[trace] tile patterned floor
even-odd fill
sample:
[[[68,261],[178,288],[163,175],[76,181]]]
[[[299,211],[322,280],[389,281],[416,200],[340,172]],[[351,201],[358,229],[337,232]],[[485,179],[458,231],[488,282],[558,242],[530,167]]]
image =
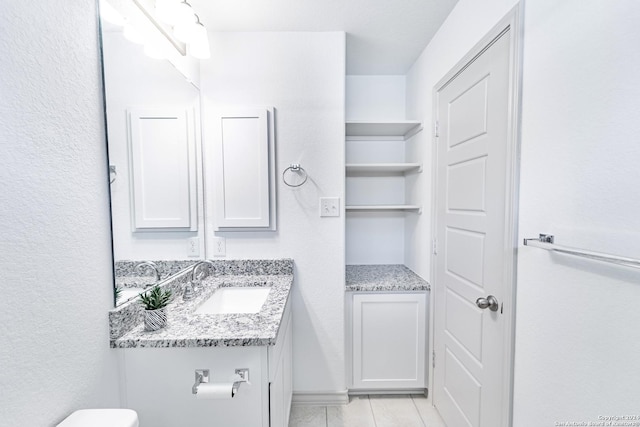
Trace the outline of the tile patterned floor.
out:
[[[385,396],[370,395],[352,396],[348,405],[344,406],[292,406],[289,427],[440,427],[446,427],[435,409],[431,404],[431,400],[423,395],[389,395]]]

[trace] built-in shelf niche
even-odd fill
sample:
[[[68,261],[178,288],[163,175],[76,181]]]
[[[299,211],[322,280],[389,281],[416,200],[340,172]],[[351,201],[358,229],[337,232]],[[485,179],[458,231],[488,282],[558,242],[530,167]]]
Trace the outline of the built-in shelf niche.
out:
[[[421,214],[422,208],[418,200],[410,200],[407,185],[414,180],[409,177],[422,172],[423,167],[421,163],[407,157],[407,144],[415,143],[412,137],[423,129],[419,121],[395,121],[350,121],[346,123],[346,202],[347,264],[404,264],[404,254],[405,216]]]

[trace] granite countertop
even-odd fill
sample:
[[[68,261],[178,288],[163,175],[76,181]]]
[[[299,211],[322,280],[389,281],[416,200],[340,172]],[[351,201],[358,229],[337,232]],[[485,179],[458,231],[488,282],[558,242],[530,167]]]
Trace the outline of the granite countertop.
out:
[[[145,288],[153,285],[159,282],[157,280],[155,277],[145,276],[135,276],[119,276],[115,277],[115,284],[116,288],[139,288],[137,287]]]
[[[115,348],[156,347],[203,347],[226,346],[264,346],[275,345],[278,331],[289,295],[293,280],[293,274],[281,275],[241,275],[211,276],[202,281],[202,288],[194,299],[184,302],[179,294],[167,308],[168,323],[165,328],[152,332],[145,332],[143,324],[139,324],[116,339],[112,339],[111,346]],[[260,312],[253,314],[195,314],[194,310],[212,295],[215,290],[225,286],[269,286],[271,290]]]
[[[423,279],[407,267],[403,265],[346,265],[346,291],[417,291],[430,290],[430,286],[428,282]]]

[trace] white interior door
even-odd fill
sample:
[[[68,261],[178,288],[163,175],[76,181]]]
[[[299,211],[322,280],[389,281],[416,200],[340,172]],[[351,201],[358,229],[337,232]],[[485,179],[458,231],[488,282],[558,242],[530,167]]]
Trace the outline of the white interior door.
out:
[[[435,256],[434,351],[434,403],[448,427],[497,427],[507,425],[505,406],[511,404],[504,384],[509,372],[509,340],[505,332],[511,317],[505,314],[503,303],[511,295],[509,289],[514,284],[507,264],[513,261],[513,252],[510,248],[510,208],[512,200],[509,178],[511,169],[510,144],[514,144],[511,130],[512,92],[511,44],[512,30],[508,30],[486,45],[486,49],[469,62],[457,68],[460,72],[437,89],[437,109],[439,132],[437,143],[436,190],[436,226],[437,252]]]

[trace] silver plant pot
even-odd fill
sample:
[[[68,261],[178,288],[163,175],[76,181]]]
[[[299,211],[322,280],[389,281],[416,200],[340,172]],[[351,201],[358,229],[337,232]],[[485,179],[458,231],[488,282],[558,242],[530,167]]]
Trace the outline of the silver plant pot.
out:
[[[145,331],[155,331],[165,327],[167,323],[167,318],[166,307],[154,310],[144,310],[144,321]]]

